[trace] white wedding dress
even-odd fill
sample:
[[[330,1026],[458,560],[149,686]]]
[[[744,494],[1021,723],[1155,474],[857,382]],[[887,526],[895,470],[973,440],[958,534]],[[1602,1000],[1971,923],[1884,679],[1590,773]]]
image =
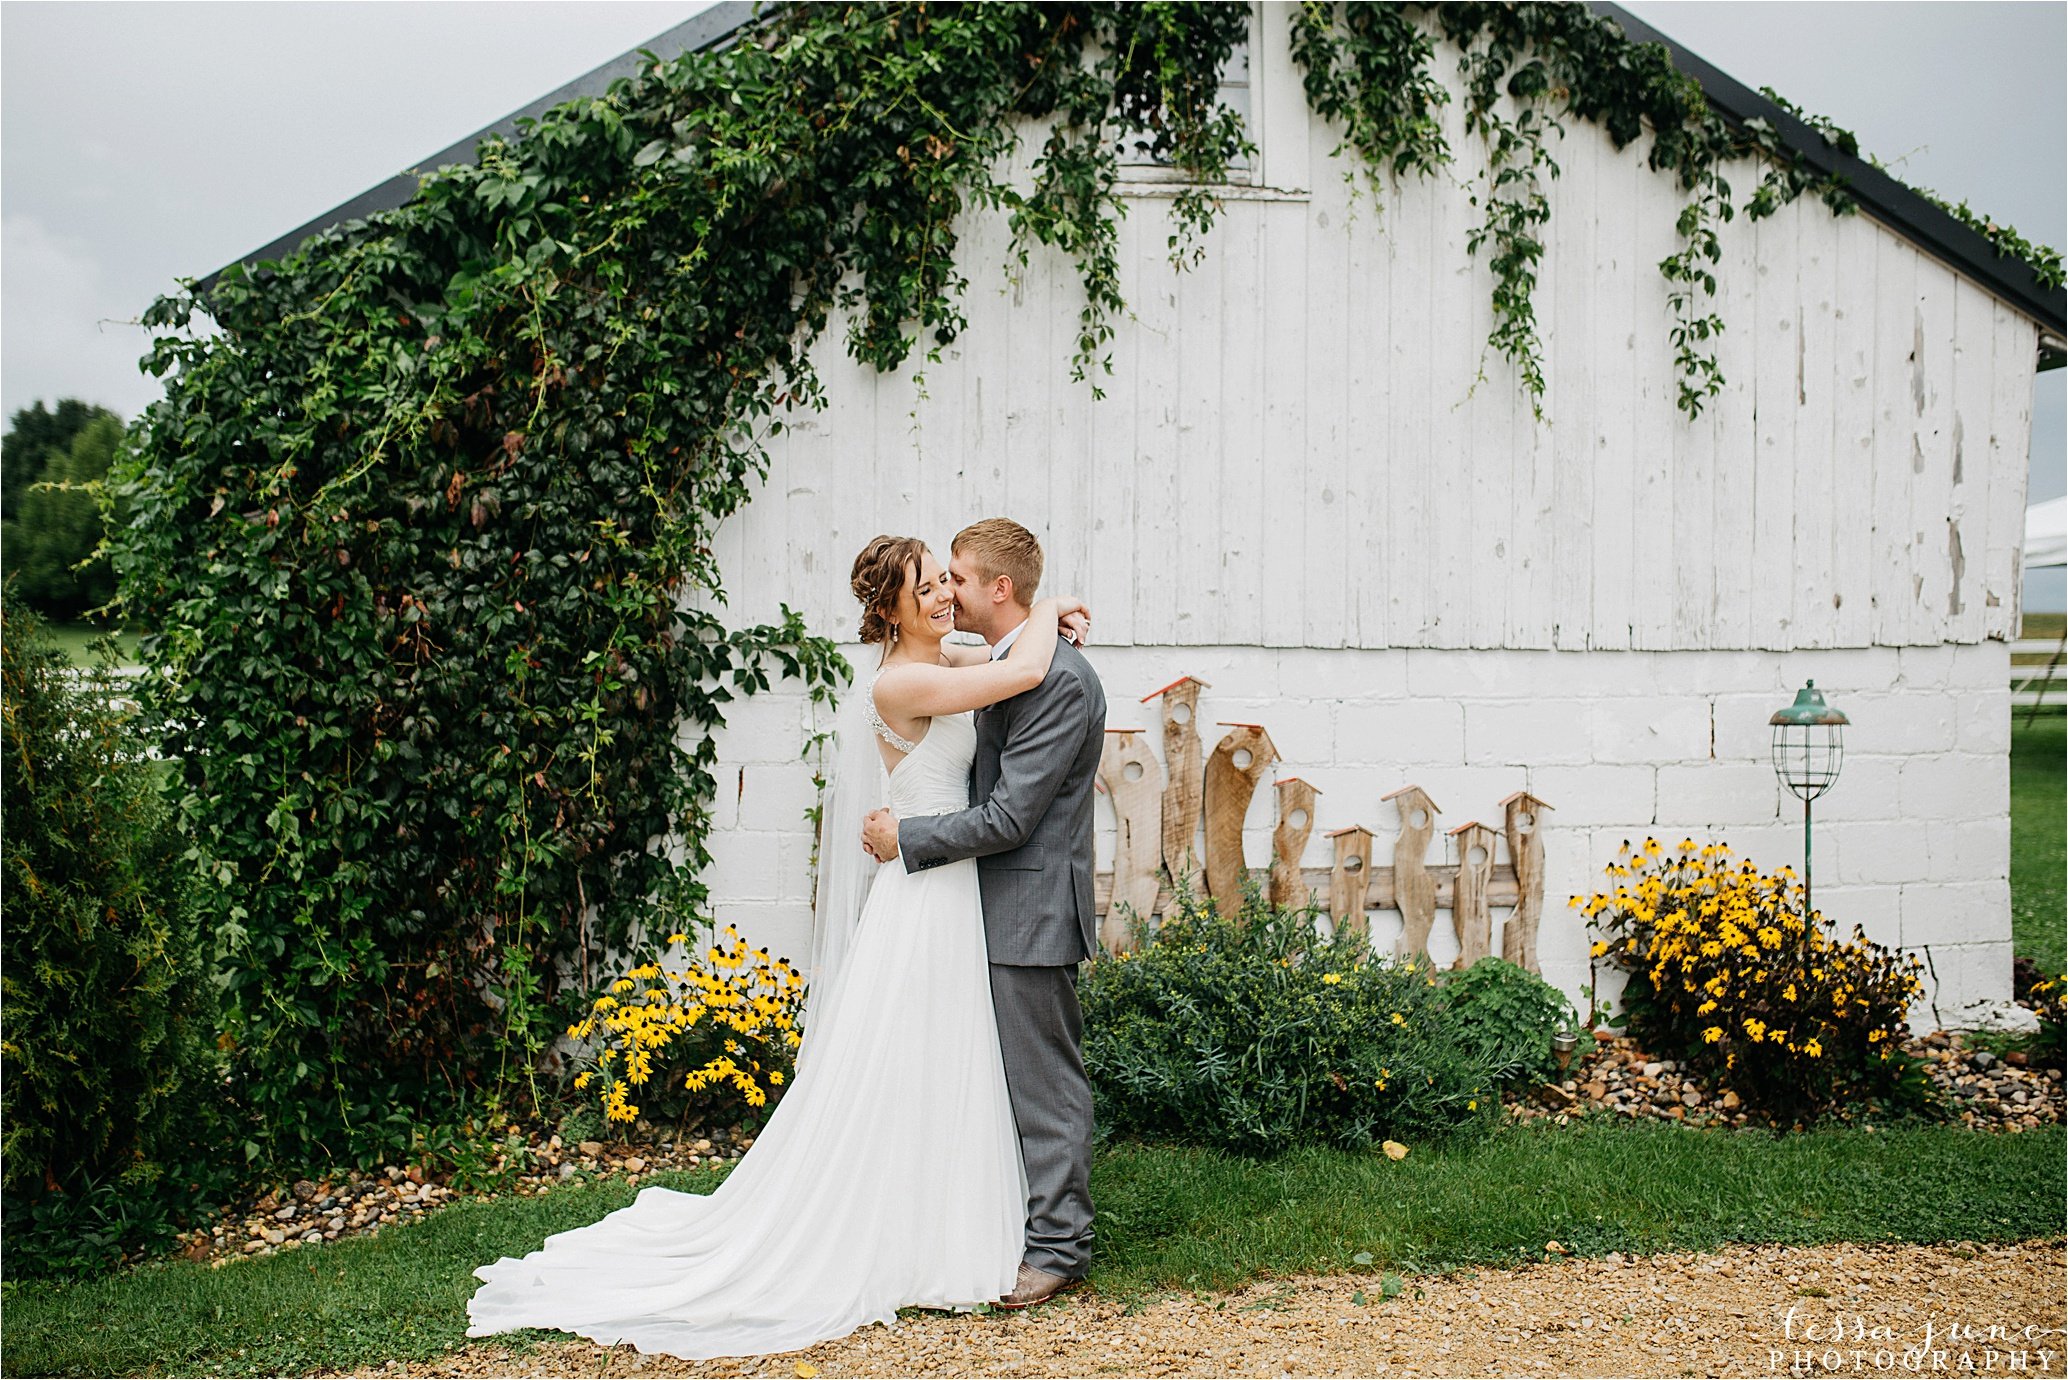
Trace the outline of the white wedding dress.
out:
[[[806,1029],[797,1076],[752,1147],[720,1187],[706,1197],[654,1186],[592,1226],[550,1236],[539,1251],[475,1269],[483,1285],[469,1300],[469,1337],[523,1328],[554,1329],[689,1359],[781,1352],[844,1335],[870,1322],[890,1323],[899,1307],[965,1308],[1000,1298],[1013,1287],[1024,1244],[1027,1187],[995,1025],[975,862],[963,860],[908,874],[901,860],[883,866],[862,909],[843,968]],[[889,775],[890,804],[901,819],[965,809],[975,736],[970,714],[934,718],[917,747]]]

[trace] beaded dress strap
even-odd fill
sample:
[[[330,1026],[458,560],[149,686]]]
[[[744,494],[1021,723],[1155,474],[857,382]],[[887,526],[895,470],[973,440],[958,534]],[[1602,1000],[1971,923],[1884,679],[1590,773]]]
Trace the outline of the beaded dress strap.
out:
[[[881,673],[880,669],[871,679],[866,690],[865,712],[867,720],[877,735],[901,752],[909,755],[918,750],[919,744],[906,739],[894,732],[881,717],[874,700],[875,684]]]

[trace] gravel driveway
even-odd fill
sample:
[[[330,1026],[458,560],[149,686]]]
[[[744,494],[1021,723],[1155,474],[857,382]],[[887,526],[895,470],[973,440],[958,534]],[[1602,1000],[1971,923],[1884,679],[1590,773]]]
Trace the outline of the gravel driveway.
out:
[[[360,1372],[378,1376],[603,1375],[785,1376],[1559,1376],[2061,1376],[2068,1247],[2058,1240],[2005,1245],[1736,1247],[1689,1255],[1572,1260],[1403,1280],[1400,1294],[1384,1299],[1380,1275],[1291,1278],[1220,1295],[1173,1294],[1129,1301],[1084,1291],[1030,1314],[977,1316],[918,1315],[801,1352],[743,1361],[687,1362],[577,1341],[547,1341],[528,1349],[495,1339],[476,1342],[435,1362]]]

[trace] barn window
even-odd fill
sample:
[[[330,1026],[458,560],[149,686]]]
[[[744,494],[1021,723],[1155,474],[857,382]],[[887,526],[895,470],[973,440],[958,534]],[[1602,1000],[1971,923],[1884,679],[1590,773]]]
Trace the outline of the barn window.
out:
[[[1156,150],[1153,131],[1130,131],[1117,137],[1121,179],[1125,181],[1183,181],[1185,175]],[[1252,100],[1251,42],[1246,40],[1233,50],[1224,69],[1217,92],[1220,103],[1240,116],[1252,142],[1259,142]],[[1238,158],[1231,161],[1227,181],[1244,185],[1252,181],[1251,159]]]

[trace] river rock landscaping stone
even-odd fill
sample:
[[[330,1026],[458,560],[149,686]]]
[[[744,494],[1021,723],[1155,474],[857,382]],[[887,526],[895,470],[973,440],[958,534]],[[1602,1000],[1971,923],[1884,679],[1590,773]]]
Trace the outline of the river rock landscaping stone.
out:
[[[180,1236],[177,1246],[187,1257],[220,1266],[233,1259],[309,1247],[352,1236],[376,1234],[386,1224],[419,1219],[455,1198],[493,1195],[462,1192],[426,1176],[421,1165],[388,1165],[372,1173],[353,1172],[321,1181],[299,1180],[289,1189],[238,1202],[210,1224]],[[735,1128],[681,1137],[660,1136],[637,1144],[585,1141],[569,1149],[556,1134],[540,1133],[528,1144],[524,1169],[512,1177],[508,1192],[530,1196],[573,1181],[623,1175],[631,1181],[657,1171],[732,1163],[752,1145],[752,1136]]]
[[[1737,1126],[1760,1120],[1744,1108],[1738,1092],[1710,1084],[1674,1061],[1656,1059],[1629,1037],[1597,1032],[1597,1049],[1584,1060],[1577,1060],[1559,1082],[1513,1093],[1506,1098],[1507,1114],[1518,1121],[1548,1118],[1561,1125],[1588,1114],[1678,1120],[1697,1126]],[[1986,1049],[1970,1048],[1961,1034],[1937,1031],[1905,1042],[1905,1051],[1924,1060],[1935,1090],[1953,1117],[1978,1128],[2017,1132],[2064,1120],[2064,1082],[2061,1068],[2038,1068],[2022,1057],[1998,1059]]]

